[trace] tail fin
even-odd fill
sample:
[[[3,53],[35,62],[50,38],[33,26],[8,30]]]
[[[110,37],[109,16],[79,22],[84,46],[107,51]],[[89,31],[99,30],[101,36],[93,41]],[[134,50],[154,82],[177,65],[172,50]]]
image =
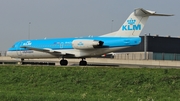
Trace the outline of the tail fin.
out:
[[[149,17],[150,16],[172,16],[174,15],[162,14],[156,14],[156,12],[154,11],[145,10],[141,8],[137,8],[139,9],[135,9],[134,12],[133,11],[130,15],[118,31],[111,33],[100,36],[103,37],[135,37],[139,36],[141,32],[144,27],[145,24]]]

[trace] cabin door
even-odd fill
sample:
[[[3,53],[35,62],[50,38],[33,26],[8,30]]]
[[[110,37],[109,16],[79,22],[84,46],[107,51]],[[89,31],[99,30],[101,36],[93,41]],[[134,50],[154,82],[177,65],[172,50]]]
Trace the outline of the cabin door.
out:
[[[21,56],[22,55],[22,51],[20,47],[22,44],[22,42],[21,42],[17,44],[16,51],[18,56]]]

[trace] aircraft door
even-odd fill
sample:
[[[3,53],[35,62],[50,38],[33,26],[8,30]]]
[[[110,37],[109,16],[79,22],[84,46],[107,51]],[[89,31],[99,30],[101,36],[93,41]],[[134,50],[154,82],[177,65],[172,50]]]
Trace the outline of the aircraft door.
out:
[[[22,54],[20,46],[22,45],[22,42],[19,42],[16,47],[16,51],[18,56],[21,56]]]

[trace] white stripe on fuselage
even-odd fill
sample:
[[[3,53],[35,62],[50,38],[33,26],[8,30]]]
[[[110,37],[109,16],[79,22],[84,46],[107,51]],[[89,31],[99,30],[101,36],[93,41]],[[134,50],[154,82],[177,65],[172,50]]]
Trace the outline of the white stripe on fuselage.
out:
[[[81,50],[73,49],[65,50],[61,50],[63,53],[63,51],[70,54],[74,54],[74,56],[68,57],[66,58],[78,58],[85,57],[83,58],[88,57],[93,57],[100,56],[100,55],[115,51],[126,48],[128,47],[116,47],[114,48],[102,48],[87,50]],[[13,58],[22,58],[26,59],[41,58],[61,58],[63,55],[60,53],[50,53],[37,51],[31,50],[27,51],[7,51],[7,56],[11,56]]]

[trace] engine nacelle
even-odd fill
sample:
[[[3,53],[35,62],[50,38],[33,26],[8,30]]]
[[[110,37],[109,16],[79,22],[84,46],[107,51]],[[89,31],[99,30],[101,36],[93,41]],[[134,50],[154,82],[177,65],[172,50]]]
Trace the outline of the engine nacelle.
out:
[[[72,44],[73,48],[78,49],[94,49],[94,48],[103,46],[103,43],[105,42],[95,40],[83,39],[76,39],[78,40],[73,40]]]

